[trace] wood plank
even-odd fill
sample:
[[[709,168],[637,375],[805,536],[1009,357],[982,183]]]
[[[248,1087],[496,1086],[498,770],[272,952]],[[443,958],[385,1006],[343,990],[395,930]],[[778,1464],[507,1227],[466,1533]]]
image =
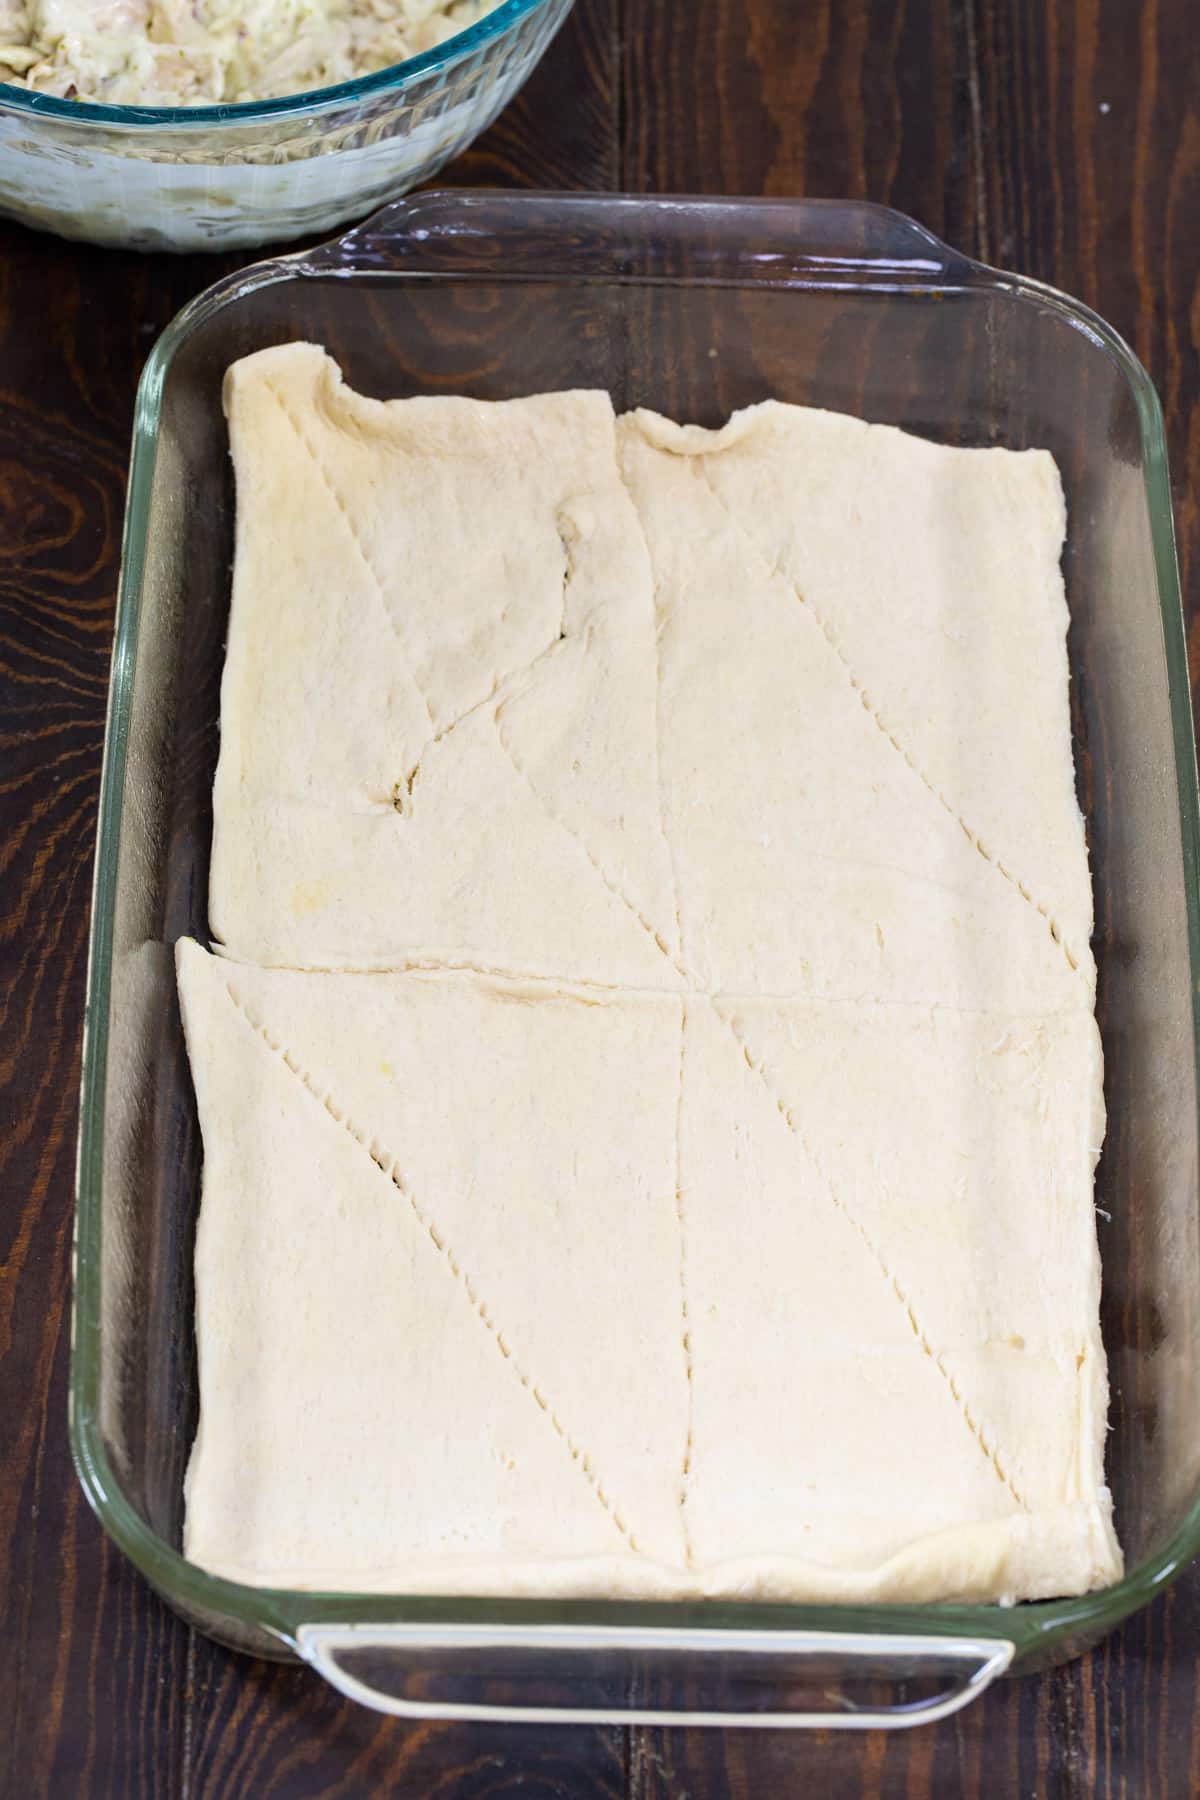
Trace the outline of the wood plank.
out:
[[[580,1796],[580,1800],[621,1800],[625,1793],[625,1735],[623,1731],[434,1723],[404,1724],[344,1701],[307,1670],[256,1663],[228,1655],[203,1660],[208,1672],[195,1686],[196,1738],[188,1764],[186,1792],[198,1800],[219,1800],[246,1795],[258,1800],[342,1800],[373,1793],[486,1797],[520,1785],[538,1793]]]
[[[1194,640],[1200,603],[1200,498],[1195,480],[1200,457],[1200,318],[1196,303],[1197,243],[1200,236],[1200,33],[1192,0],[1149,0],[1135,8],[1116,0],[1024,0],[1021,5],[986,7],[981,24],[981,101],[988,146],[986,202],[999,263],[1042,278],[1088,302],[1126,337],[1151,374],[1163,401],[1171,459],[1181,573]],[[1200,671],[1193,643],[1193,682]]]

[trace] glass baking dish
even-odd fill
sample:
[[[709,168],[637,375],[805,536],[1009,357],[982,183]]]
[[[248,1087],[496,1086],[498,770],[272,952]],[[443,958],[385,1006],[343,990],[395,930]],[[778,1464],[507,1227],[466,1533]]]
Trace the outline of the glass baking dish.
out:
[[[1007,1667],[1024,1671],[1080,1652],[1161,1588],[1200,1545],[1200,1294],[1196,984],[1200,966],[1196,765],[1161,413],[1145,371],[1105,323],[1053,290],[969,263],[900,215],[859,204],[428,193],[391,207],[335,244],[261,264],[217,284],[179,315],[150,356],[138,399],[100,815],[80,1124],[71,1433],[82,1483],[108,1531],[162,1594],[205,1632],[262,1655],[303,1655],[348,1694],[404,1714],[904,1725],[951,1712]],[[1112,1395],[1108,1465],[1129,1572],[1115,1587],[1081,1598],[1012,1608],[503,1602],[264,1591],[213,1578],[180,1556],[183,1472],[197,1417],[191,1270],[201,1151],[175,996],[171,945],[185,931],[205,938],[211,791],[232,544],[233,495],[219,387],[229,361],[270,343],[304,337],[328,345],[356,389],[378,395],[460,391],[490,399],[573,384],[607,388],[619,408],[642,404],[709,425],[764,395],[842,409],[960,444],[1046,445],[1062,467],[1071,518],[1067,555],[1074,738],[1095,879],[1100,1006],[1110,1124],[1096,1190]]]
[[[0,213],[67,237],[143,250],[221,250],[279,242],[324,232],[427,180],[479,135],[526,81],[569,11],[573,0],[500,0],[493,12],[438,46],[401,63],[327,88],[258,101],[202,106],[137,106],[70,100],[0,80]]]

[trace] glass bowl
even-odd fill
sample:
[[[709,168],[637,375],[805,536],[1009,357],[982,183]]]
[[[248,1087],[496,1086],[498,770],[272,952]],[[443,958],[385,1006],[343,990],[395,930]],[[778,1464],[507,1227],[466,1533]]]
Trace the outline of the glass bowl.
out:
[[[347,83],[261,102],[181,108],[115,106],[66,100],[0,82],[0,213],[62,236],[141,250],[224,250],[288,240],[326,230],[427,179],[481,134],[527,79],[569,11],[573,0],[504,0],[491,14],[429,52]]]

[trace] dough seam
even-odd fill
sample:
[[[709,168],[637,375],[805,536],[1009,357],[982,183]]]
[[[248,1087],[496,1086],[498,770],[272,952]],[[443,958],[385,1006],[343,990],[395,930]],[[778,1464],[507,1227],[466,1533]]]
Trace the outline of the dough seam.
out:
[[[406,672],[428,718],[431,731],[436,731],[436,724],[428,697],[418,681],[411,663],[409,650],[394,614],[387,603],[385,587],[363,542],[350,510],[336,487],[323,459],[289,404],[272,382],[264,381],[265,388],[272,395],[296,437],[309,458],[344,524],[348,534],[377,593],[383,613],[404,654]]]
[[[224,985],[230,1000],[245,1025],[267,1045],[337,1125],[365,1150],[373,1163],[403,1197],[461,1287],[476,1314],[519,1381],[543,1413],[630,1550],[637,1553],[639,1545],[608,1494],[589,1455],[573,1438],[540,1388],[518,1362],[503,1333],[432,1218],[421,1208],[401,1175],[395,1158],[375,1139],[368,1136],[316,1081],[264,1023],[255,1018],[229,982]]]
[[[210,951],[230,966],[303,974],[369,977],[400,974],[457,975],[527,986],[534,991],[544,989],[556,996],[587,998],[596,994],[606,1000],[678,999],[681,991],[676,987],[601,981],[582,977],[564,977],[484,962],[439,951],[415,951],[395,961],[355,965],[342,963],[305,964],[274,961],[267,966],[234,956],[224,944],[214,941]],[[706,988],[691,980],[682,966],[677,971],[688,983],[688,995],[692,998],[736,1005],[876,1007],[904,1011],[1006,1020],[1052,1021],[1092,1012],[1085,1007],[1006,1009],[990,1004],[974,1007],[938,1000],[885,998],[868,991],[858,994],[830,994],[816,991]]]
[[[576,573],[576,561],[571,538],[564,522],[571,523],[564,507],[560,507],[555,516],[555,527],[564,558],[564,566],[562,580],[561,609],[558,636],[558,642],[567,636],[566,623],[570,585]]]
[[[821,612],[779,564],[767,564],[766,559],[714,485],[702,460],[697,458],[695,464],[701,479],[746,548],[767,568],[768,576],[781,581],[790,589],[799,605],[811,615],[836,658],[868,717],[910,770],[956,823],[974,849],[1046,923],[1049,933],[1073,972],[1080,974],[1078,961],[1068,946],[1055,919],[1020,878],[1014,875],[985,845],[945,794],[934,784],[891,730],[875,707],[856,675],[838,640]]]
[[[1014,1482],[996,1448],[974,1416],[955,1377],[946,1366],[944,1354],[935,1350],[917,1316],[910,1299],[869,1232],[840,1196],[821,1164],[802,1130],[760,1061],[756,1059],[734,1021],[714,1005],[714,1011],[727,1027],[740,1047],[745,1064],[761,1081],[785,1124],[816,1172],[832,1203],[860,1238],[905,1312],[911,1329],[922,1350],[945,1382],[969,1431],[1001,1482],[1022,1511],[1030,1514],[1033,1510]]]
[[[663,586],[653,579],[653,559],[639,508],[618,454],[616,458],[618,479],[629,500],[629,506],[652,578],[651,609],[655,648],[654,716],[654,755],[659,824],[670,871],[675,914],[677,948],[681,962],[686,960],[685,942],[682,921],[682,892],[675,849],[666,827],[665,798],[662,775],[662,706],[663,674],[662,639],[665,620],[659,620],[659,599]]]

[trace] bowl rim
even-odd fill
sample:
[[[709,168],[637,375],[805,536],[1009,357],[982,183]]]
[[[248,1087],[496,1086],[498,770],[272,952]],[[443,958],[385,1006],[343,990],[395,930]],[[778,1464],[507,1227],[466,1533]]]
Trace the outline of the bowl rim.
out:
[[[7,111],[48,119],[123,129],[148,130],[157,127],[233,127],[327,110],[393,89],[400,89],[424,76],[434,74],[498,38],[529,15],[552,4],[552,0],[500,0],[491,12],[430,50],[347,81],[267,99],[194,106],[132,106],[66,99],[0,80],[0,115]]]

